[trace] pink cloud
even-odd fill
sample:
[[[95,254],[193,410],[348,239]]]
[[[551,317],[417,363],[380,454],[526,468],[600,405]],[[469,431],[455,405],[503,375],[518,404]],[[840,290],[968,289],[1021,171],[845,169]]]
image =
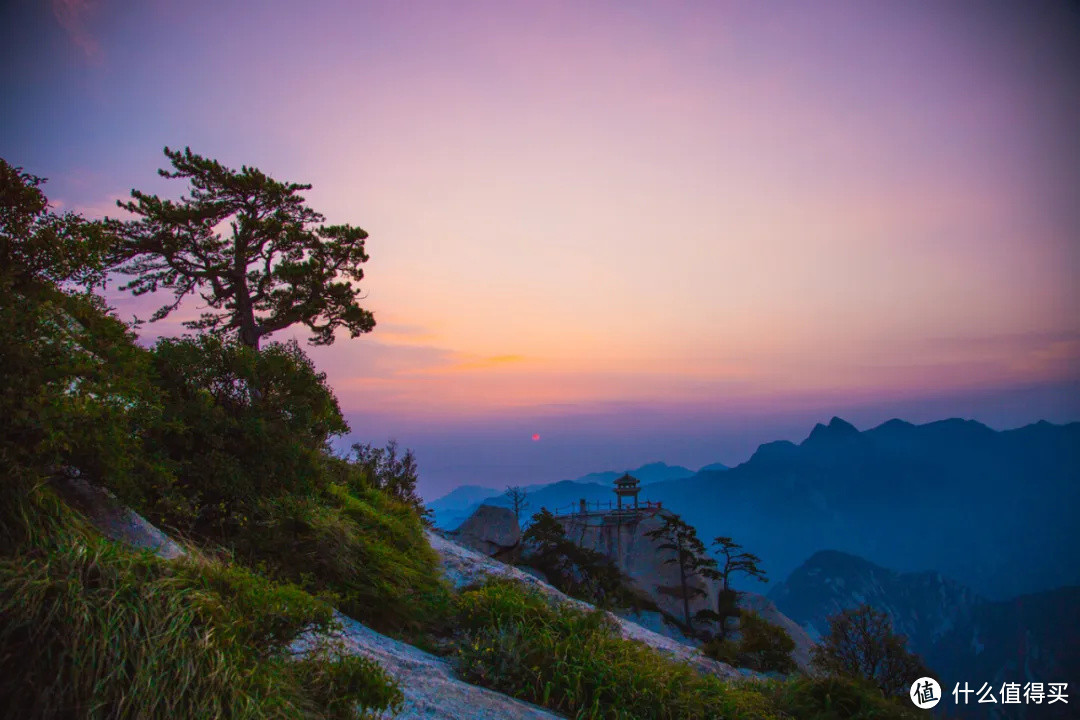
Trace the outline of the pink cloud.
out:
[[[51,4],[54,17],[65,30],[74,44],[84,53],[87,59],[95,63],[101,63],[103,59],[103,52],[100,44],[87,27],[87,22],[90,15],[95,12],[99,4],[98,0],[52,0]]]

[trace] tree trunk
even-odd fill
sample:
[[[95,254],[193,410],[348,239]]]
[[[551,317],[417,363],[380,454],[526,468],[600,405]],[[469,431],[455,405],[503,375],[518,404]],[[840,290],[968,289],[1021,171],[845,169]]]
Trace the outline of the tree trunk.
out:
[[[242,344],[258,351],[260,337],[256,325],[252,306],[247,293],[246,282],[237,287],[237,312],[239,320],[239,338]]]
[[[723,575],[721,592],[718,595],[718,605],[717,610],[720,617],[719,622],[719,638],[721,642],[725,641],[727,637],[727,626],[728,618],[726,614],[727,609],[722,606],[726,599],[726,591],[728,587],[728,583],[729,563],[726,563]]]
[[[687,627],[691,635],[693,634],[693,628],[689,608],[689,596],[685,572],[684,563],[680,552],[679,561],[680,579],[684,609],[684,614]]]
[[[236,311],[239,322],[239,338],[242,344],[258,351],[260,336],[255,322],[254,313],[247,283],[246,238],[237,234],[235,248],[233,273],[236,286],[235,291]]]

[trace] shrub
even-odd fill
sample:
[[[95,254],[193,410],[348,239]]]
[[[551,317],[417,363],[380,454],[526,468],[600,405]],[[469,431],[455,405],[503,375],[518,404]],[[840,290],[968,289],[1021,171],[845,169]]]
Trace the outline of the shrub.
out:
[[[154,365],[163,395],[163,415],[148,443],[174,472],[175,482],[155,482],[121,488],[121,495],[139,510],[207,547],[225,547],[240,562],[316,593],[333,596],[344,612],[385,632],[414,633],[443,616],[449,594],[439,578],[437,558],[429,546],[406,484],[416,476],[411,454],[398,458],[393,447],[386,453],[358,452],[356,459],[335,458],[326,449],[329,438],[347,429],[331,390],[297,344],[270,344],[260,351],[208,336],[196,339],[160,340],[154,351]],[[395,488],[406,495],[399,501],[390,496]]]
[[[336,720],[347,720],[358,717],[357,707],[379,710],[400,708],[403,696],[396,682],[386,674],[374,660],[355,655],[339,655],[332,652],[324,652],[310,658],[288,661],[290,674],[299,687],[304,688],[307,696],[329,718]],[[360,712],[359,717],[383,717],[383,713],[370,713]]]
[[[915,720],[925,716],[913,707],[903,705],[899,701],[886,699],[873,684],[851,678],[837,677],[816,678],[797,678],[777,687],[776,696],[777,703],[787,714],[800,720]]]
[[[717,636],[714,637],[705,642],[701,647],[703,654],[711,658],[735,667],[739,667],[742,662],[739,655],[739,643],[731,639],[721,639]]]
[[[417,493],[418,470],[414,455],[411,450],[406,450],[399,458],[397,442],[392,439],[385,448],[377,448],[370,444],[353,444],[349,462],[361,472],[367,486],[386,492],[393,499],[406,504],[413,508],[425,525],[432,526],[432,512],[424,506],[422,498]]]
[[[463,632],[457,648],[461,672],[471,681],[550,708],[573,718],[776,718],[770,699],[757,689],[730,685],[714,676],[704,676],[688,664],[673,661],[641,643],[622,638],[605,612],[586,612],[564,605],[551,606],[541,594],[504,581],[496,581],[462,593],[457,602],[458,622]]]
[[[62,468],[74,468],[86,475],[124,479],[135,473],[154,477],[143,451],[143,433],[156,414],[156,393],[147,374],[149,354],[135,344],[130,329],[109,314],[105,302],[88,291],[103,281],[115,240],[107,223],[87,221],[72,213],[53,214],[40,187],[44,181],[0,160],[0,474],[6,482],[29,486]],[[6,526],[0,545],[8,548],[18,540]]]
[[[756,612],[744,610],[740,612],[738,641],[716,637],[705,643],[702,648],[703,652],[710,657],[737,667],[747,668],[760,672],[777,672],[786,674],[792,672],[797,668],[791,654],[796,645],[784,629],[767,621]]]
[[[150,436],[151,451],[171,467],[177,481],[171,486],[115,487],[123,498],[159,523],[212,540],[227,540],[250,520],[256,503],[290,494],[311,495],[324,484],[322,458],[330,438],[348,430],[323,373],[318,373],[298,345],[273,343],[259,352],[239,344],[205,336],[195,339],[163,339],[153,350],[153,367],[162,396],[163,414]]]
[[[0,469],[6,482],[23,475],[30,483],[48,477],[60,468],[74,468],[86,476],[114,478],[121,483],[133,477],[162,478],[168,475],[154,466],[144,451],[144,433],[158,413],[156,391],[148,379],[148,353],[135,345],[128,328],[107,313],[103,301],[91,295],[68,294],[49,284],[21,291],[0,271]]]
[[[858,679],[872,683],[886,696],[905,697],[913,679],[933,675],[919,657],[908,650],[906,637],[893,633],[891,622],[887,614],[864,604],[857,608],[844,610],[830,618],[830,628],[813,650],[813,661],[816,667],[827,674]]]

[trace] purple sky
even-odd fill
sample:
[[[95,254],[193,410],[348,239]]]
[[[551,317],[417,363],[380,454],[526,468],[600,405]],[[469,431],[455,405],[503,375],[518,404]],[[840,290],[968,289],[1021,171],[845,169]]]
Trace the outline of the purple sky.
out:
[[[396,439],[418,451],[424,494],[434,497],[459,483],[539,482],[659,460],[688,465],[744,461],[760,441],[803,438],[814,423],[838,413],[863,428],[896,416],[917,422],[961,415],[999,427],[1080,419],[1080,11],[1065,2],[740,2],[148,2],[15,0],[0,9],[3,115],[0,155],[50,180],[47,191],[57,206],[100,218],[132,187],[175,195],[182,189],[156,177],[163,145],[190,147],[231,165],[253,164],[280,179],[313,183],[308,200],[332,222],[357,224],[371,233],[365,290],[380,325],[371,336],[311,351],[341,399],[358,441]],[[149,332],[168,335],[199,310],[193,303]],[[114,293],[110,298],[123,317],[147,313],[148,305]]]

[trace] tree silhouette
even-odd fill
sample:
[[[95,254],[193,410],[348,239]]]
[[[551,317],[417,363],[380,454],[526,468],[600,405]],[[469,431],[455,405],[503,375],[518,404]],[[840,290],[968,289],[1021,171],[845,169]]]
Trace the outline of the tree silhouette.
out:
[[[543,508],[534,515],[529,526],[522,535],[523,564],[541,571],[550,583],[565,593],[606,609],[624,610],[655,609],[655,605],[639,596],[629,579],[612,560],[599,551],[583,547],[567,537],[564,527],[549,510]]]
[[[176,202],[132,189],[133,200],[117,204],[138,218],[118,225],[123,236],[120,271],[133,278],[123,287],[138,296],[163,288],[173,290],[173,301],[152,314],[151,321],[162,319],[176,309],[185,296],[197,293],[212,310],[184,326],[217,335],[237,337],[242,344],[258,349],[261,337],[298,323],[306,325],[313,334],[311,344],[332,345],[337,328],[346,328],[354,338],[375,328],[374,316],[358,304],[359,290],[352,284],[364,278],[360,265],[369,259],[364,250],[365,230],[348,225],[323,225],[324,217],[308,207],[300,193],[312,186],[279,182],[253,167],[232,170],[186,149],[182,152],[164,148],[174,170],[159,170],[160,176],[189,180],[191,193]]]
[[[547,508],[542,508],[539,512],[533,515],[529,528],[523,533],[522,541],[536,556],[546,557],[560,550],[565,544],[570,542],[566,536],[564,528]]]
[[[714,539],[712,545],[718,548],[722,559],[718,576],[722,583],[718,596],[716,613],[704,612],[698,614],[717,623],[719,630],[717,634],[721,642],[728,637],[728,621],[741,615],[738,605],[738,592],[732,589],[728,583],[734,573],[744,573],[751,577],[755,577],[764,582],[768,582],[765,572],[758,565],[760,558],[754,554],[742,551],[742,546],[729,537],[719,536]]]
[[[379,448],[370,443],[364,444],[354,443],[351,447],[352,453],[351,462],[362,468],[369,483],[375,487],[386,492],[392,497],[414,508],[421,520],[428,526],[432,525],[432,511],[426,507],[416,490],[419,472],[414,453],[410,448],[399,456],[397,440],[390,440],[385,448]]]
[[[656,547],[673,551],[674,556],[664,561],[664,564],[677,564],[679,571],[679,587],[672,589],[660,587],[660,592],[666,592],[682,599],[685,625],[689,633],[693,635],[694,630],[689,605],[691,597],[706,595],[706,590],[689,582],[694,576],[715,579],[719,578],[715,560],[706,554],[705,547],[698,537],[695,528],[684,521],[675,513],[664,513],[662,526],[644,534],[647,538],[663,541]]]
[[[49,284],[60,286],[75,285],[88,290],[103,283],[116,240],[110,223],[87,220],[71,212],[54,214],[42,189],[46,179],[27,173],[0,157],[0,271],[5,282],[24,291]]]
[[[508,486],[504,494],[509,499],[511,507],[520,526],[521,514],[531,505],[527,499],[528,494],[526,490],[519,486]]]

